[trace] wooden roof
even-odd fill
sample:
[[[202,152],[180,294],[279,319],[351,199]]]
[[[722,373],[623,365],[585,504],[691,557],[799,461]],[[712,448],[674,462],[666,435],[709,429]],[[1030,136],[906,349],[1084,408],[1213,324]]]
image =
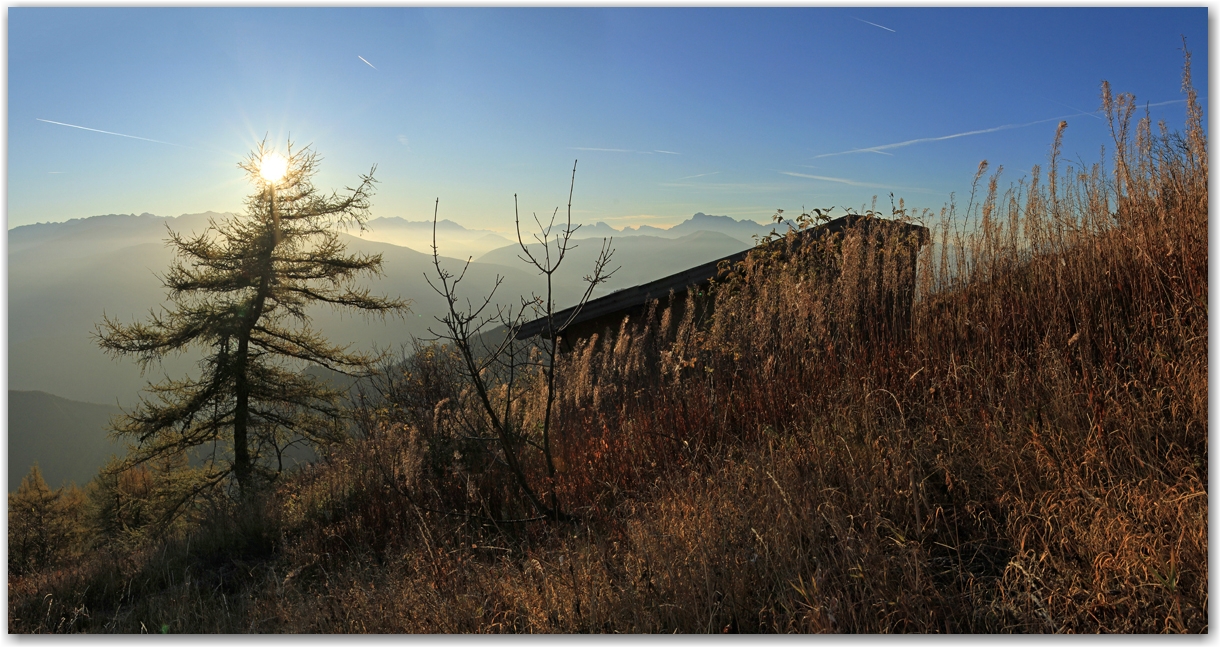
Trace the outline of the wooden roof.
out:
[[[727,261],[734,263],[743,260],[753,248],[751,248],[650,282],[619,290],[599,298],[588,301],[569,325],[572,326],[645,304],[651,301],[668,297],[671,292],[684,292],[690,287],[703,285],[718,275],[720,263]],[[850,214],[804,231],[800,234],[814,239],[840,232],[860,221],[899,224],[894,221],[860,215]],[[516,339],[527,339],[544,333],[547,321],[544,317],[523,324],[516,332]],[[919,232],[921,246],[927,239],[927,229],[919,225],[902,224],[903,229]],[[555,313],[556,321],[565,321],[577,308],[573,306]]]

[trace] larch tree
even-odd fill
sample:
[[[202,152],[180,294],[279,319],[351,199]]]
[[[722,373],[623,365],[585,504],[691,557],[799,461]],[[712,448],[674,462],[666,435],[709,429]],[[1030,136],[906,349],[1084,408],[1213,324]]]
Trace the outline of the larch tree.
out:
[[[67,560],[80,554],[84,537],[83,514],[85,493],[73,484],[53,490],[49,489],[36,462],[21,482],[18,490],[8,494],[8,554],[10,578],[35,571]]]
[[[198,376],[151,383],[137,408],[115,419],[111,431],[131,444],[123,468],[162,461],[178,456],[191,456],[193,467],[179,491],[179,505],[209,487],[235,480],[243,497],[257,492],[284,470],[284,451],[297,444],[317,448],[341,440],[345,434],[340,390],[301,371],[311,363],[357,378],[372,375],[377,358],[330,342],[310,325],[309,307],[321,304],[383,317],[405,312],[407,301],[377,296],[355,283],[359,277],[381,275],[382,256],[347,252],[337,230],[355,227],[364,230],[374,186],[373,170],[344,194],[319,192],[311,183],[320,159],[310,148],[294,152],[290,142],[286,156],[273,152],[264,141],[239,165],[258,188],[246,199],[246,215],[211,221],[205,233],[187,236],[171,231],[167,242],[176,250],[176,259],[162,279],[169,301],[145,321],[125,324],[106,316],[96,330],[99,346],[114,356],[133,356],[144,371],[164,357],[193,347],[205,349]]]

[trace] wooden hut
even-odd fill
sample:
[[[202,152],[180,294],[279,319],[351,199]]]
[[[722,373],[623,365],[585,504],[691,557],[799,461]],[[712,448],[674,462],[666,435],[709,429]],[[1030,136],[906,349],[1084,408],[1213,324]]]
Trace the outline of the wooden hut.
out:
[[[744,259],[753,250],[745,250],[650,282],[616,291],[585,303],[562,336],[563,347],[570,348],[574,342],[598,334],[604,339],[616,333],[626,317],[639,323],[655,302],[669,302],[675,310],[670,319],[675,322],[680,321],[691,290],[699,297],[710,281],[718,276],[723,263],[734,264]],[[865,236],[879,232],[909,236],[914,241],[909,258],[910,270],[906,275],[913,277],[918,250],[929,241],[928,230],[922,226],[869,216],[852,214],[800,231],[797,235],[811,241],[859,228]],[[548,335],[546,318],[539,318],[524,324],[517,330],[516,339]],[[904,289],[905,296],[888,307],[904,310],[900,319],[909,323],[914,291],[913,284]],[[576,306],[555,313],[555,321],[564,321],[571,317]],[[710,300],[694,299],[697,307],[708,307]]]

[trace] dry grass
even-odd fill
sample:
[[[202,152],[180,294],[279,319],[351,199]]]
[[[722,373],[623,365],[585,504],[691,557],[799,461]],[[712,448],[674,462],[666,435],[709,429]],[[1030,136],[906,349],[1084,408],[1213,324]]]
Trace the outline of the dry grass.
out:
[[[1117,144],[1109,169],[1068,167],[1057,159],[1060,129],[1048,168],[1006,187],[982,165],[968,206],[916,215],[899,206],[893,216],[932,224],[934,244],[922,249],[916,276],[904,273],[912,241],[856,231],[811,247],[790,236],[762,247],[713,289],[713,315],[690,306],[676,323],[665,308],[576,349],[561,367],[556,436],[562,468],[552,487],[578,523],[512,523],[531,513],[493,455],[466,436],[479,422],[442,349],[416,355],[379,409],[365,412],[366,439],[349,443],[279,487],[254,529],[214,520],[206,531],[72,569],[10,578],[10,631],[75,631],[498,632],[1207,632],[1207,147],[1187,67],[1188,125],[1186,135],[1154,134],[1147,120],[1132,123],[1133,98],[1104,96]],[[902,319],[902,302],[915,302],[910,326]]]

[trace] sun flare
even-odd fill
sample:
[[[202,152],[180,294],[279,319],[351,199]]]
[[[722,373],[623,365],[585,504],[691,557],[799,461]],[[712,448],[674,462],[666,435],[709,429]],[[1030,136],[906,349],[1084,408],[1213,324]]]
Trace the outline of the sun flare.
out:
[[[259,171],[262,178],[268,182],[275,183],[282,179],[287,172],[288,162],[280,153],[272,152],[263,156],[260,161]]]

